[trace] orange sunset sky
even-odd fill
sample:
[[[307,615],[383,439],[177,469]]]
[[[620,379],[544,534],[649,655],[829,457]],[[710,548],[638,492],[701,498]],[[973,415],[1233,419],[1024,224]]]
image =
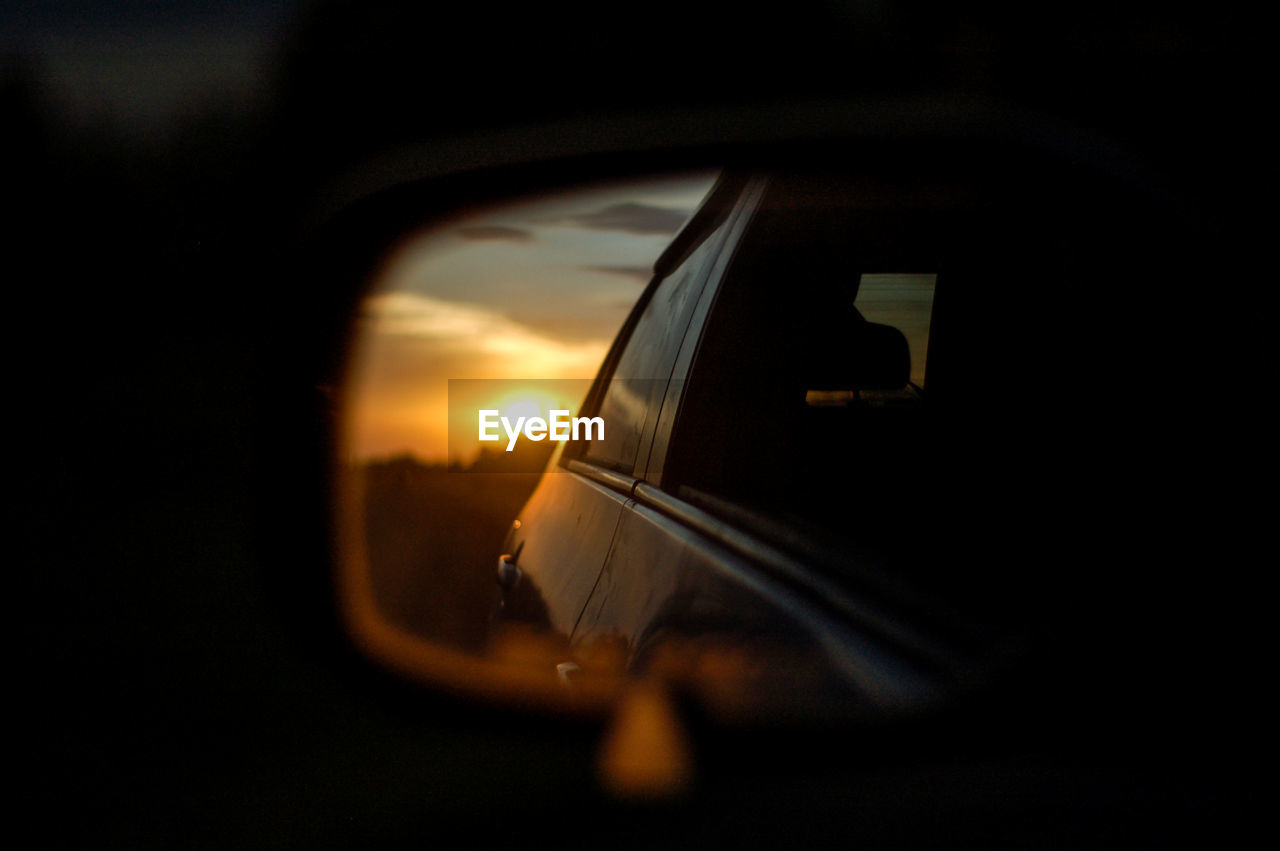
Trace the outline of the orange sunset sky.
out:
[[[469,460],[479,446],[474,433],[475,406],[521,407],[521,413],[579,404],[624,319],[651,276],[652,264],[709,189],[715,174],[698,173],[586,188],[495,207],[413,235],[387,259],[355,322],[345,399],[345,456],[356,461],[410,452],[424,461]],[[484,403],[483,385],[470,381],[467,411],[449,411],[449,379],[495,379],[491,402]],[[449,444],[450,415],[454,422],[454,445]],[[548,379],[578,379],[549,384]]]

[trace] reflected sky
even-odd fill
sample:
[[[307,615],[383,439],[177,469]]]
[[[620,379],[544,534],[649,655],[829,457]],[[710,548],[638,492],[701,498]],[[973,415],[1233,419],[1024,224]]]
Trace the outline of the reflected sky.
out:
[[[713,184],[715,173],[702,172],[620,184],[602,185],[492,208],[412,236],[389,258],[363,304],[355,330],[348,384],[345,451],[348,458],[363,459],[408,453],[429,461],[445,461],[448,453],[448,379],[593,379],[621,323],[649,280],[653,263]]]

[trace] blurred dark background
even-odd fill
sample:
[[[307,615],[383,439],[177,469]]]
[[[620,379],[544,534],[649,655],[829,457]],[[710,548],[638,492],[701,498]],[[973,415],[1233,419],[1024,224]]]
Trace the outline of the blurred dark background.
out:
[[[442,8],[383,2],[81,2],[6,3],[0,101],[7,164],[6,270],[18,515],[17,609],[18,809],[47,841],[88,847],[410,845],[451,827],[503,844],[724,845],[817,841],[899,844],[1147,844],[1194,829],[1207,836],[1235,830],[1259,800],[1251,777],[1273,765],[1260,747],[1265,605],[1255,587],[1270,541],[1263,498],[1248,495],[1270,441],[1259,403],[1271,371],[1266,340],[1274,193],[1267,27],[1227,7],[1123,9],[1102,3],[1008,11],[867,2],[792,2],[773,9],[679,3]],[[1170,418],[1169,461],[1184,473],[1188,519],[1178,532],[1202,559],[1197,570],[1149,570],[1150,597],[1122,578],[1123,593],[1187,628],[1160,669],[1180,668],[1165,760],[1186,770],[1172,775],[1126,757],[1064,773],[1052,758],[971,756],[926,769],[898,761],[893,747],[839,749],[797,765],[762,735],[706,757],[694,800],[638,809],[610,802],[592,785],[594,727],[464,704],[392,682],[358,661],[331,627],[324,511],[326,421],[353,291],[318,284],[304,253],[320,222],[350,199],[401,179],[592,151],[658,149],[778,130],[822,137],[866,101],[915,117],[980,102],[1044,118],[1027,128],[1070,127],[1112,142],[1203,219],[1217,265],[1199,293],[1180,293],[1194,319],[1182,339],[1202,369],[1184,382],[1146,364]]]

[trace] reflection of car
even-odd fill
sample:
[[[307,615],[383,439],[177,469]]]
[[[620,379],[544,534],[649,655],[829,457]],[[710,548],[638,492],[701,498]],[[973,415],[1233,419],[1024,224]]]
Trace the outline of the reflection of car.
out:
[[[811,169],[724,178],[656,264],[656,276],[628,319],[583,407],[606,421],[605,440],[566,444],[512,528],[499,571],[507,617],[540,621],[583,652],[602,643],[624,649],[631,668],[643,668],[665,642],[716,639],[736,647],[779,649],[784,679],[802,667],[810,678],[789,691],[870,706],[915,707],[981,682],[1022,655],[1071,594],[1046,599],[1044,587],[1098,530],[1062,488],[1108,458],[1107,436],[1081,429],[1083,408],[1064,412],[1051,388],[1088,387],[1106,405],[1117,390],[1100,378],[1123,353],[1123,336],[1108,337],[1109,323],[1128,315],[1123,290],[1112,290],[1104,318],[1085,319],[1081,301],[1061,298],[1084,276],[1101,288],[1127,274],[1144,236],[1122,251],[1106,235],[1115,217],[1145,215],[1136,199],[1110,187],[1107,207],[1088,219],[1077,214],[1100,190],[1096,182],[1021,160],[958,162],[898,155],[859,175]],[[1090,346],[1070,348],[1071,335],[1087,331]]]

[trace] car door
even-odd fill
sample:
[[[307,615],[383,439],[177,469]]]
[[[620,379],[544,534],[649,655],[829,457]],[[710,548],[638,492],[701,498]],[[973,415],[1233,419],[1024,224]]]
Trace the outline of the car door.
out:
[[[658,262],[655,277],[628,318],[582,408],[585,416],[602,417],[606,424],[603,436],[572,442],[560,449],[509,533],[498,581],[503,588],[502,610],[507,619],[537,623],[568,639],[604,565],[619,520],[628,506],[637,471],[645,469],[672,371],[681,353],[687,327],[702,304],[704,288],[730,231],[739,183],[729,180],[720,184]]]

